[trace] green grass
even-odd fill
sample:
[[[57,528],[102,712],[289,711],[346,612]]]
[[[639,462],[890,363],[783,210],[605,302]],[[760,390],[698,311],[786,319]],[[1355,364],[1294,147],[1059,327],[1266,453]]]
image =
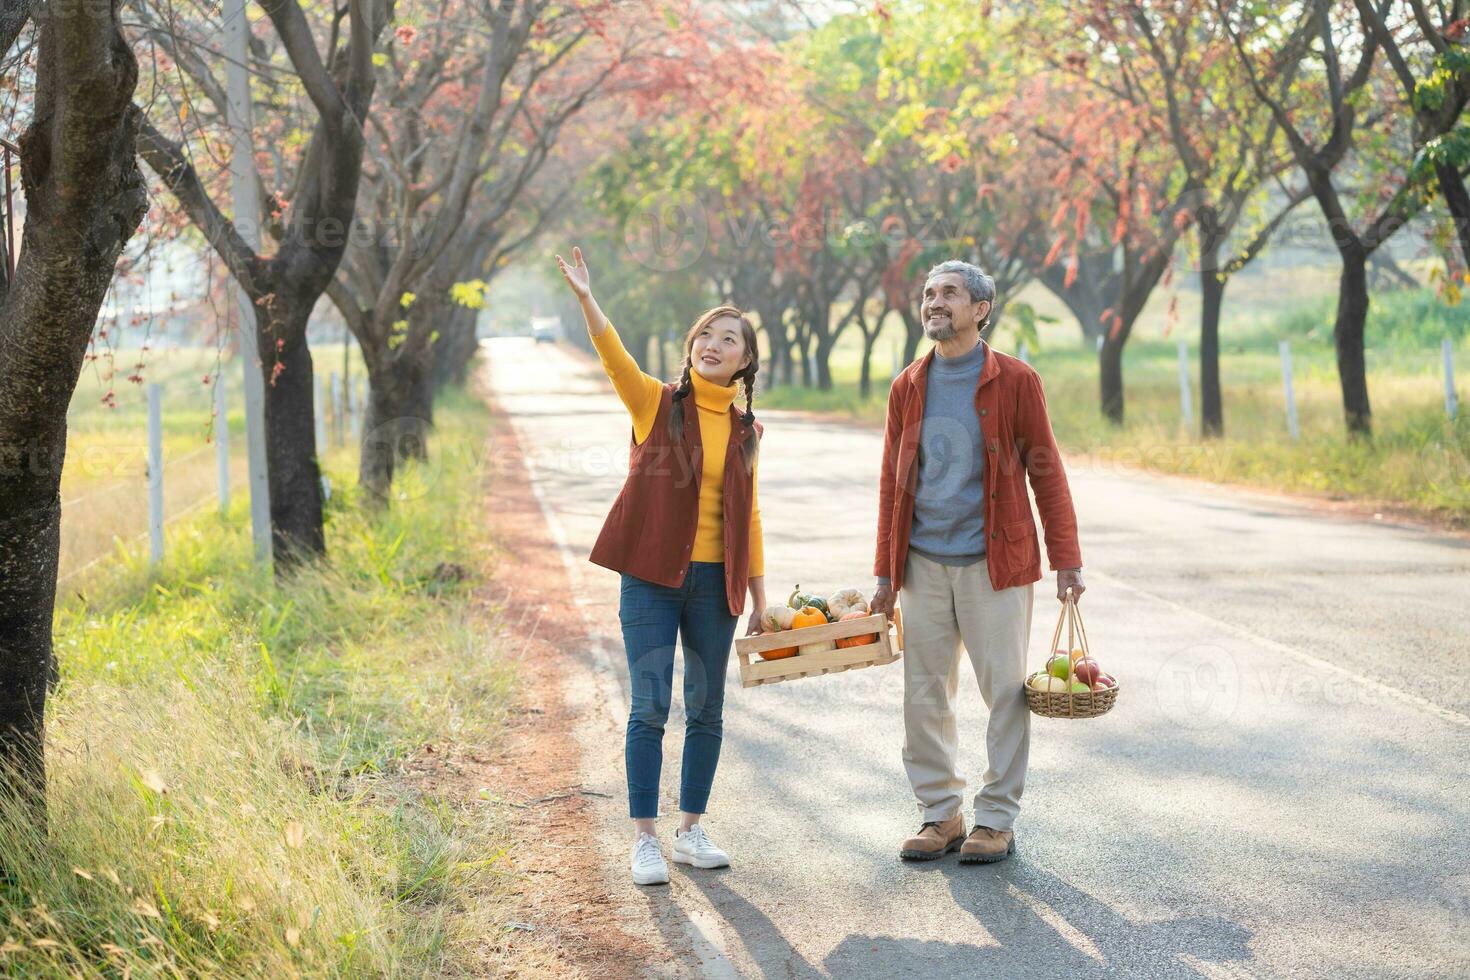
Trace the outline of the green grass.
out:
[[[1221,367],[1226,439],[1206,441],[1198,435],[1199,404],[1197,326],[1182,292],[1180,318],[1166,334],[1167,318],[1157,307],[1143,316],[1124,354],[1125,425],[1114,427],[1100,416],[1096,354],[1082,344],[1074,320],[1048,325],[1030,359],[1045,381],[1050,415],[1059,441],[1067,451],[1166,472],[1407,509],[1470,528],[1470,419],[1463,408],[1453,423],[1444,416],[1440,337],[1454,341],[1460,401],[1467,401],[1465,378],[1470,376],[1470,304],[1449,308],[1426,290],[1375,294],[1370,314],[1367,355],[1375,437],[1368,443],[1346,437],[1331,334],[1332,299],[1309,292],[1297,302],[1271,304],[1256,284],[1244,290],[1233,284],[1222,329]],[[883,421],[892,355],[902,329],[894,317],[877,344],[873,397],[863,401],[855,389],[862,350],[856,333],[842,338],[833,354],[834,391],[781,387],[760,394],[761,407],[840,413],[877,425]],[[1278,341],[1291,341],[1301,440],[1293,443],[1287,429]],[[1186,339],[1195,425],[1186,432],[1180,415],[1177,340]],[[1013,340],[1003,332],[994,340],[998,349],[1014,352]],[[1303,276],[1320,293],[1323,277]],[[1042,309],[1047,302],[1028,291],[1026,297]],[[1233,293],[1240,293],[1238,308],[1230,312]]]
[[[329,560],[280,585],[251,559],[246,500],[238,498],[228,515],[207,514],[172,528],[164,565],[149,570],[143,555],[125,552],[89,581],[85,594],[63,594],[55,616],[55,647],[62,675],[48,712],[49,834],[42,836],[10,810],[0,816],[0,864],[12,870],[0,893],[0,974],[33,977],[159,975],[289,976],[298,974],[367,976],[480,975],[497,971],[512,875],[504,856],[510,841],[486,790],[424,775],[426,762],[454,770],[466,754],[493,748],[516,689],[513,667],[498,651],[492,614],[474,592],[492,546],[480,523],[480,449],[490,422],[486,408],[469,394],[452,393],[437,409],[437,465],[404,472],[393,509],[373,516],[358,508],[351,451],[339,449],[325,461],[337,489],[326,511]],[[447,561],[470,571],[465,581],[434,573]]]

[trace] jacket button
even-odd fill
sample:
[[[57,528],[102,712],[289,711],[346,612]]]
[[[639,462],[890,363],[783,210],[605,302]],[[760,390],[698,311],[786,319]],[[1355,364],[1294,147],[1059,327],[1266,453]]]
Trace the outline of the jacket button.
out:
[[[991,495],[990,495],[992,500],[997,499],[998,494],[994,491],[992,491]]]
[[[992,531],[991,535],[992,539],[996,539],[998,536],[998,531]]]
[[[987,414],[987,409],[981,408],[979,411],[979,415],[983,417]]]
[[[991,443],[988,448],[989,448],[989,452],[993,453],[997,452],[995,443]]]

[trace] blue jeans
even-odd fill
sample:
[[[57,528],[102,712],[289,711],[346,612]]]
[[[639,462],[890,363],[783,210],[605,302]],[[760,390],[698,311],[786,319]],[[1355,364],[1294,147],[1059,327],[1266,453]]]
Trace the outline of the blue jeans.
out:
[[[728,611],[723,562],[691,562],[682,586],[668,588],[624,573],[621,580],[620,619],[628,659],[632,698],[625,739],[625,759],[631,818],[652,818],[657,815],[664,729],[671,705],[675,640],[679,640],[684,653],[683,698],[686,722],[681,778],[680,810],[693,813],[704,813],[720,754],[725,677],[731,645],[738,619]]]

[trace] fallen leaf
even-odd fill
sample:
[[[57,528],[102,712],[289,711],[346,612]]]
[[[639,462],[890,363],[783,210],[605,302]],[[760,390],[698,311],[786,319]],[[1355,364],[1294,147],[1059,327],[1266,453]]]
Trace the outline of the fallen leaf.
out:
[[[304,825],[299,821],[290,821],[285,825],[284,832],[285,841],[289,847],[297,849],[301,848],[304,842]]]

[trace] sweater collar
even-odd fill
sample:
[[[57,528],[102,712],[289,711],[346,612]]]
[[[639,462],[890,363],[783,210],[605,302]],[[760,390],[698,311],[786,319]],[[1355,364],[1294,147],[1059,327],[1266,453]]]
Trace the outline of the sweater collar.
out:
[[[691,368],[690,376],[696,405],[700,408],[718,412],[728,411],[734,400],[738,389],[736,384],[732,383],[726,386],[721,386],[703,377],[698,371]]]
[[[996,357],[991,356],[992,350],[983,338],[978,343],[983,349],[983,362],[977,384],[977,391],[1001,372]],[[929,351],[915,363],[913,379],[920,392],[924,391],[927,375],[930,367],[937,357],[937,348],[931,347]]]

